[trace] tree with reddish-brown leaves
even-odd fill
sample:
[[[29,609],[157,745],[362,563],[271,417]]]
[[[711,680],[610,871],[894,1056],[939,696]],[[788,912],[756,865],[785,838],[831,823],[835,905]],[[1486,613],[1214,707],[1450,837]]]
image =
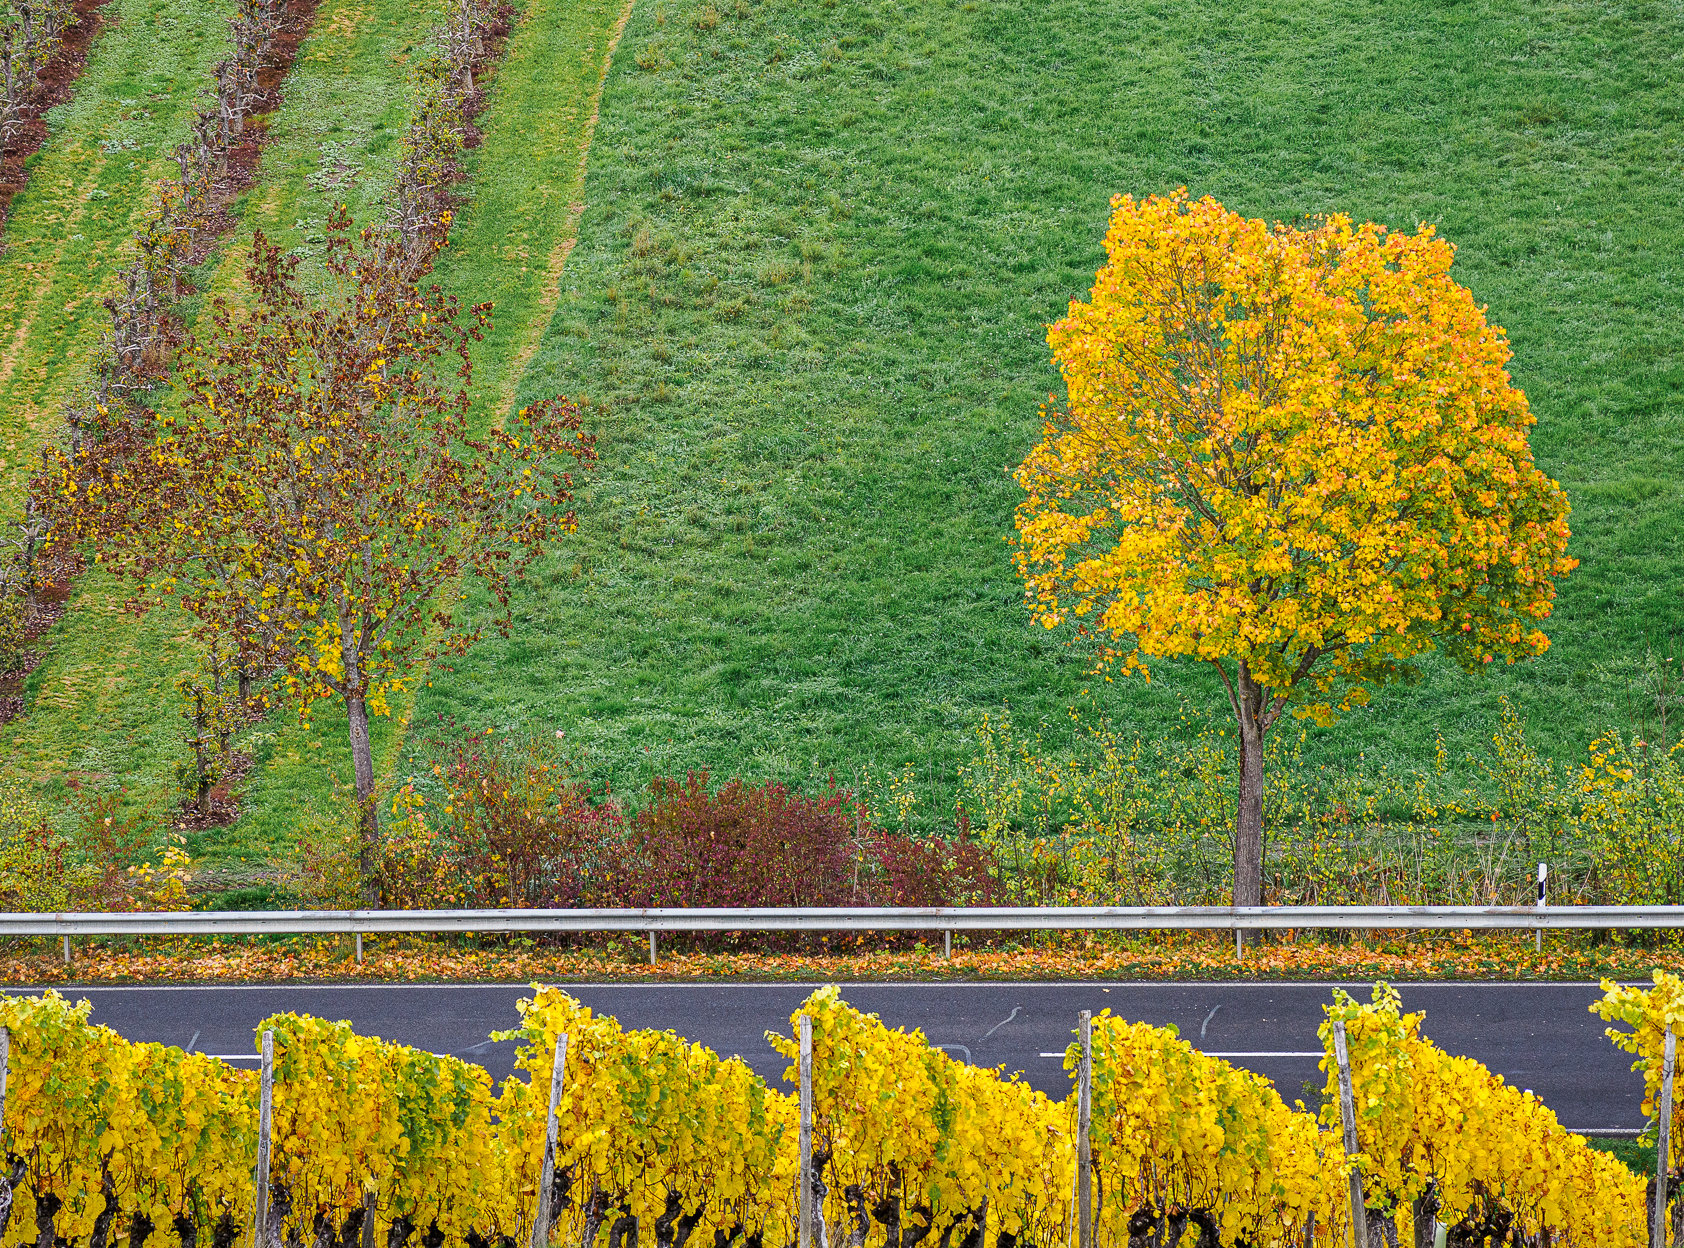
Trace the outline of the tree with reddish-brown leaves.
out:
[[[422,289],[400,241],[389,233],[355,232],[342,209],[331,222],[323,293],[305,290],[295,260],[258,233],[252,243],[247,306],[216,301],[209,336],[184,348],[177,367],[182,402],[162,414],[115,417],[100,436],[50,460],[52,494],[63,531],[90,539],[102,563],[137,582],[136,609],[173,595],[212,633],[232,640],[241,672],[277,672],[283,693],[304,713],[324,698],[344,702],[359,802],[365,896],[377,896],[373,867],[378,836],[369,724],[430,654],[461,652],[479,635],[457,617],[462,576],[476,577],[502,609],[496,627],[507,633],[511,586],[551,540],[574,530],[571,468],[595,459],[573,403],[557,398],[522,409],[508,425],[476,439],[469,430],[470,343],[481,337],[489,308],[462,309],[435,285]]]

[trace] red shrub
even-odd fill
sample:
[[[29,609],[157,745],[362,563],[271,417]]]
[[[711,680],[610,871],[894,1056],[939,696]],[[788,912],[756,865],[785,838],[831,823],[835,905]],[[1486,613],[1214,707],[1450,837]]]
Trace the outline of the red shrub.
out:
[[[710,795],[707,772],[689,774],[684,783],[664,777],[652,784],[652,805],[637,815],[632,838],[636,871],[625,878],[619,904],[658,906],[838,906],[858,903],[859,863],[854,844],[854,825],[847,794],[832,790],[817,800],[794,794],[775,783],[753,788],[734,778]]]
[[[995,894],[990,855],[965,837],[920,839],[863,826],[853,794],[832,787],[818,797],[803,796],[775,783],[754,786],[734,778],[711,792],[706,771],[653,781],[650,804],[627,824],[618,805],[570,778],[566,760],[547,738],[524,740],[475,735],[446,742],[445,759],[436,769],[446,791],[441,811],[395,835],[384,873],[386,905],[463,905],[473,907],[827,907],[856,905],[939,906],[990,902]]]
[[[591,787],[568,778],[565,761],[542,741],[498,741],[475,737],[439,769],[447,792],[443,830],[456,884],[469,907],[571,908],[618,904],[612,899],[624,884],[623,819],[615,802],[594,802]]]
[[[872,838],[867,849],[877,869],[872,904],[891,906],[922,907],[991,904],[995,898],[995,882],[990,872],[992,858],[983,848],[963,837],[952,840],[888,834]]]

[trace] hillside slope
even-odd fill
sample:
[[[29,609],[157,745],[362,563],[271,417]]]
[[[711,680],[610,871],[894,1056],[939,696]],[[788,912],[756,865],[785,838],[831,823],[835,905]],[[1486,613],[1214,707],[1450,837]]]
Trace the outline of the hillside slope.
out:
[[[1441,729],[1454,759],[1482,748],[1500,693],[1516,697],[1549,747],[1572,759],[1604,721],[1624,718],[1635,659],[1679,620],[1684,554],[1677,493],[1684,287],[1668,277],[1684,206],[1673,192],[1684,128],[1663,68],[1684,52],[1684,19],[1671,10],[1580,3],[1409,3],[1367,13],[1328,3],[1244,3],[1215,11],[1130,2],[693,0],[638,7],[609,81],[565,297],[521,392],[589,395],[604,452],[579,539],[518,602],[519,632],[436,677],[419,704],[477,724],[564,730],[619,789],[690,766],[809,784],[914,766],[931,822],[943,819],[975,716],[1003,705],[1059,734],[1064,709],[1088,684],[1081,655],[1027,625],[1006,545],[1018,492],[1006,475],[1038,434],[1037,404],[1055,387],[1042,329],[1092,283],[1111,194],[1189,188],[1266,219],[1338,210],[1406,228],[1430,220],[1460,247],[1457,271],[1515,342],[1514,372],[1539,414],[1535,451],[1571,493],[1578,573],[1565,584],[1546,660],[1474,681],[1442,666],[1310,743],[1312,760],[1427,761]],[[1165,665],[1156,681],[1108,687],[1111,710],[1149,735],[1180,729],[1182,703],[1224,714],[1217,689],[1199,673]]]
[[[462,209],[438,277],[467,303],[493,302],[494,326],[476,352],[480,422],[498,420],[513,399],[513,383],[555,306],[555,283],[577,215],[583,155],[611,43],[630,10],[624,3],[568,3],[532,0],[524,6],[491,87],[492,105],[477,119],[484,140],[468,154]],[[360,220],[375,220],[409,110],[408,78],[433,18],[393,0],[377,5],[326,0],[286,84],[283,105],[272,119],[259,184],[233,207],[241,226],[224,246],[208,283],[213,294],[237,290],[253,227],[307,257],[314,251],[320,225],[334,202],[346,202]],[[125,785],[132,802],[161,814],[171,803],[179,731],[172,680],[192,663],[185,615],[167,606],[138,621],[121,613],[121,591],[95,569],[77,581],[71,612],[49,633],[46,659],[29,681],[30,713],[0,730],[5,757],[57,791],[68,773],[85,773]],[[282,842],[314,795],[331,800],[343,747],[330,712],[307,731],[278,714],[260,735],[246,818],[234,833],[211,837],[221,854]],[[82,280],[101,292],[110,268],[91,263]],[[66,362],[60,386],[75,384],[77,372]],[[101,327],[97,317],[85,331],[90,343]],[[382,740],[394,741],[393,725],[381,724]]]
[[[470,153],[461,211],[437,270],[437,280],[466,304],[493,303],[493,326],[474,352],[476,421],[483,425],[502,420],[514,398],[515,385],[556,305],[558,281],[572,243],[584,173],[604,71],[631,7],[627,0],[527,0],[491,86],[491,104],[477,119],[484,141]],[[213,852],[227,854],[239,847],[290,852],[292,832],[301,821],[334,817],[344,804],[336,794],[351,774],[342,713],[318,713],[308,729],[283,716],[274,721],[277,737],[247,785],[246,813],[237,829],[212,841]],[[388,776],[399,761],[396,753],[415,703],[399,698],[396,722],[376,721],[376,741]]]
[[[1081,653],[1027,625],[1006,539],[1018,493],[1006,474],[1038,434],[1037,406],[1056,388],[1043,328],[1092,282],[1110,194],[1190,188],[1251,215],[1287,219],[1336,210],[1406,228],[1426,219],[1459,245],[1457,271],[1516,344],[1515,374],[1540,416],[1533,447],[1571,496],[1578,572],[1566,582],[1544,661],[1472,681],[1442,667],[1311,741],[1312,762],[1425,761],[1442,731],[1454,760],[1482,748],[1500,694],[1513,696],[1557,755],[1575,760],[1592,731],[1631,714],[1636,660],[1677,626],[1684,575],[1678,496],[1684,288],[1669,275],[1684,207],[1673,193],[1684,130],[1665,69],[1684,51],[1684,19],[1659,8],[1480,0],[1450,7],[1420,1],[1369,14],[1314,0],[1284,9],[1248,0],[1218,15],[1141,0],[682,1],[528,0],[497,77],[440,280],[468,302],[495,301],[495,330],[477,352],[480,422],[496,421],[511,402],[566,392],[587,402],[603,465],[581,493],[581,532],[523,587],[513,634],[435,671],[378,738],[387,776],[421,772],[423,727],[444,713],[472,726],[566,732],[595,776],[624,791],[693,766],[807,785],[882,781],[911,766],[926,825],[945,820],[976,717],[1009,703],[1019,723],[1045,719],[1053,743],[1090,682]],[[425,21],[394,0],[327,0],[298,63],[243,219],[304,250],[332,199],[373,213],[404,111],[404,79]],[[179,616],[119,620],[109,591],[91,577],[31,686],[36,709],[0,733],[0,752],[45,779],[78,768],[116,777],[153,805],[169,800]],[[278,716],[268,727],[240,826],[200,844],[219,853],[286,851],[298,821],[332,813],[349,770],[339,723],[321,714],[309,732]],[[1183,704],[1220,715],[1218,690],[1199,673],[1168,666],[1152,682],[1101,686],[1108,709],[1147,735],[1183,731]],[[8,239],[68,237],[69,200]],[[231,248],[216,282],[227,289],[239,264]]]
[[[125,591],[95,567],[77,579],[66,616],[48,632],[45,659],[28,681],[29,712],[0,730],[0,748],[12,763],[56,791],[69,773],[124,785],[132,802],[162,812],[174,799],[174,769],[181,747],[174,678],[194,664],[188,616],[170,607],[137,620],[123,611]],[[368,6],[327,0],[282,87],[283,105],[270,119],[256,187],[230,205],[240,225],[202,265],[198,278],[209,295],[236,288],[247,253],[250,219],[292,246],[304,246],[311,219],[325,216],[330,195],[365,209],[379,184],[382,159],[407,122],[406,65],[414,49],[416,15],[407,5]],[[153,32],[193,11],[187,6],[153,5],[145,21],[125,19],[106,32],[83,79],[94,92],[70,107],[94,109],[86,119],[73,111],[69,119],[102,134],[123,122],[108,95],[133,90],[137,76],[169,74],[173,112],[154,109],[141,150],[149,154],[144,173],[128,172],[134,186],[97,199],[102,245],[57,279],[78,293],[77,351],[65,350],[50,326],[25,320],[17,329],[20,352],[44,379],[42,401],[1,410],[29,413],[31,435],[38,441],[59,431],[57,398],[85,381],[88,350],[110,323],[100,300],[113,288],[132,222],[148,208],[147,187],[175,166],[167,156],[184,136],[213,62],[228,48],[225,5],[206,6],[190,42],[194,58],[165,59]],[[52,230],[20,212],[7,226],[5,257],[33,252]],[[88,141],[68,123],[41,157],[77,165]],[[340,157],[354,162],[358,177],[338,177]],[[56,179],[38,170],[31,186],[57,187]],[[356,144],[335,143],[333,135],[348,128]],[[113,130],[103,146],[127,141],[124,130]]]

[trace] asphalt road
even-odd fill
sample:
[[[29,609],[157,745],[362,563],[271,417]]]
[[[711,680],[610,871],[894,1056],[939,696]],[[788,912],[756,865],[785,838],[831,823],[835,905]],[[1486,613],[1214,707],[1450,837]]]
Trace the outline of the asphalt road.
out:
[[[894,1027],[921,1028],[928,1040],[973,1063],[1023,1072],[1032,1085],[1061,1098],[1071,1086],[1060,1061],[1082,1008],[1178,1028],[1195,1046],[1269,1077],[1288,1102],[1306,1095],[1305,1081],[1320,1081],[1316,1030],[1331,984],[940,984],[846,984],[843,997]],[[514,1043],[492,1044],[487,1033],[516,1025],[516,1002],[529,991],[517,986],[353,986],[131,987],[64,990],[67,996],[93,1000],[93,1017],[134,1041],[158,1041],[238,1060],[255,1060],[254,1026],[270,1013],[291,1011],[351,1021],[360,1032],[480,1062],[498,1079],[513,1070]],[[1517,1086],[1535,1091],[1570,1130],[1601,1135],[1633,1133],[1643,1126],[1640,1079],[1587,1008],[1601,993],[1593,984],[1461,984],[1401,985],[1404,1009],[1425,1011],[1424,1032],[1448,1052],[1473,1056]],[[768,1081],[780,1081],[786,1063],[763,1040],[766,1029],[789,1033],[789,1017],[811,986],[774,984],[570,985],[575,997],[631,1028],[669,1028],[724,1055],[739,1055]],[[1350,984],[1347,989],[1366,1000],[1366,987]]]

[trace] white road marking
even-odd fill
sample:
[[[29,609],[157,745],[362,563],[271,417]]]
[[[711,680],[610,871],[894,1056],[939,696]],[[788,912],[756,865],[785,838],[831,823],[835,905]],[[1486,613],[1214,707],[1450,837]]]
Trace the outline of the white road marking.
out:
[[[1201,1026],[1200,1033],[1201,1040],[1205,1037],[1209,1022],[1221,1008],[1220,1004],[1213,1007],[1204,1020]]]
[[[984,1034],[982,1039],[986,1040],[1002,1027],[1015,1019],[1022,1007],[1020,1006],[1014,1006],[1011,1012],[1007,1017]]]
[[[1326,1055],[1322,1050],[1314,1051],[1270,1051],[1224,1052],[1205,1051],[1206,1056],[1221,1058],[1321,1058]]]

